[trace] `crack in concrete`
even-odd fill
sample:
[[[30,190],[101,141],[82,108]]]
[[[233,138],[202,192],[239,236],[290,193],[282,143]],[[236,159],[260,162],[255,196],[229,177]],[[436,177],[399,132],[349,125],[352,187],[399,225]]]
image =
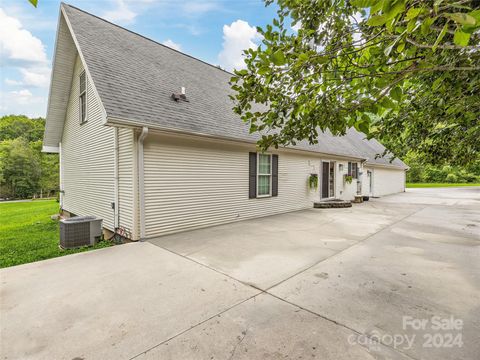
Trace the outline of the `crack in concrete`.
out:
[[[246,336],[248,331],[248,324],[246,328],[242,333],[243,336],[239,339],[239,340],[232,351],[231,355],[228,360],[231,360],[235,354],[237,347],[242,343]]]
[[[206,319],[205,319],[198,323],[180,332],[161,342],[132,357],[129,358],[129,360],[135,359],[144,354],[174,339],[179,336],[180,336],[201,325],[216,317],[217,317],[234,308],[254,298],[261,294],[255,294],[227,308],[218,313],[217,313]]]

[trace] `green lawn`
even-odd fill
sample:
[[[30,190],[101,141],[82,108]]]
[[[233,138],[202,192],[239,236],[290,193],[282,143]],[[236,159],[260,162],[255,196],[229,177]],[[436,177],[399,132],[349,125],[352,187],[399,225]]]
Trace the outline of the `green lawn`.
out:
[[[38,200],[26,202],[10,202],[0,203],[0,268],[12,266],[46,259],[70,254],[103,247],[110,246],[110,242],[102,241],[95,246],[69,250],[63,250],[59,248],[59,225],[57,221],[51,220],[50,216],[54,214],[58,213],[59,204],[54,200]]]
[[[406,186],[408,188],[423,188],[442,187],[455,187],[476,186],[480,186],[480,183],[407,183]]]

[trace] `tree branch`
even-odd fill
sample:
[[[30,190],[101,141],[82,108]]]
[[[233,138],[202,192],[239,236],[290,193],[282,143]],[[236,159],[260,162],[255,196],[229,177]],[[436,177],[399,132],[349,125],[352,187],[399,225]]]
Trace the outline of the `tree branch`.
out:
[[[458,50],[467,49],[471,49],[480,50],[480,46],[468,46],[448,45],[438,45],[437,48],[442,49],[451,49]],[[421,44],[412,39],[407,37],[406,41],[415,46],[419,48],[427,48],[432,49],[434,45],[425,44]]]

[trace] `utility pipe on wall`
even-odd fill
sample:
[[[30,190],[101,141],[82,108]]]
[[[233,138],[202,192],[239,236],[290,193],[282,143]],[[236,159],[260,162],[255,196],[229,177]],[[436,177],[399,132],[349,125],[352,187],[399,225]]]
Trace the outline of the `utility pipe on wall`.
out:
[[[138,183],[140,214],[140,241],[144,240],[145,236],[145,205],[144,182],[144,141],[148,134],[148,127],[143,127],[140,135],[138,141]]]

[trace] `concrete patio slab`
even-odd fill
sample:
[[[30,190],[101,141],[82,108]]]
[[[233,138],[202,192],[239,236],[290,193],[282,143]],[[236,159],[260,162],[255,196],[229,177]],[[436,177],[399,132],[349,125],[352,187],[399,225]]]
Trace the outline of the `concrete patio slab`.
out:
[[[136,359],[142,360],[165,359],[309,359],[317,358],[324,359],[349,359],[353,360],[380,359],[409,359],[408,357],[385,346],[366,347],[354,342],[358,334],[346,328],[337,325],[314,314],[307,312],[271,296],[263,294],[245,302],[225,313],[220,315],[185,333],[146,352]]]
[[[384,203],[407,204],[443,205],[450,206],[480,206],[480,187],[470,187],[465,187],[428,188],[411,188],[407,189],[406,193],[400,194],[403,196],[396,195],[384,197],[378,200]]]
[[[136,243],[48,260],[1,270],[1,359],[127,359],[233,306],[255,295],[257,291],[225,276],[148,243]]]
[[[152,239],[151,243],[179,254],[219,271],[243,282],[264,290],[351,246],[421,208],[420,206],[392,206],[386,203],[379,207],[372,202],[362,204],[346,209],[312,209],[240,222]]]

